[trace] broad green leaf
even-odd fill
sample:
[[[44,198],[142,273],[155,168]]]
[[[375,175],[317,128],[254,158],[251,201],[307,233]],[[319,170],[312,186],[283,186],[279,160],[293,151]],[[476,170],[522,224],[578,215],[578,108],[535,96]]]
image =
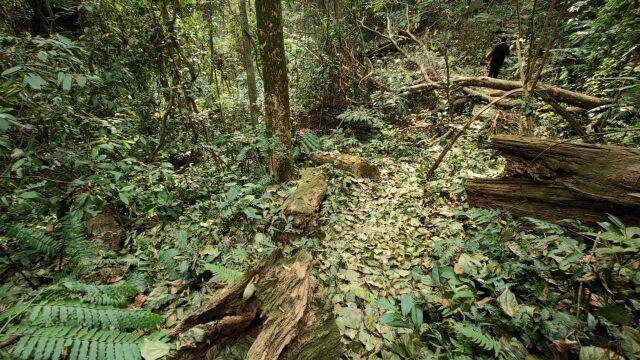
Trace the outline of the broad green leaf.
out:
[[[21,70],[24,67],[20,65],[18,65],[5,70],[0,74],[3,76],[5,76],[10,75],[16,72]]]
[[[24,83],[28,85],[33,89],[34,89],[38,90],[42,88],[42,86],[47,84],[47,80],[46,82],[40,75],[31,73],[29,73],[24,75]]]
[[[71,75],[67,74],[65,74],[62,84],[62,87],[64,91],[70,91],[73,79]]]
[[[21,198],[26,199],[32,199],[37,198],[41,195],[38,192],[34,191],[26,191],[28,192],[24,192],[18,196]]]
[[[424,316],[422,308],[418,305],[415,305],[411,310],[411,319],[415,327],[418,328],[423,324],[423,316]]]
[[[394,304],[393,304],[386,298],[380,298],[377,300],[377,304],[383,309],[392,311],[396,309]]]
[[[579,360],[609,360],[609,351],[606,349],[593,346],[588,346],[580,348]]]
[[[391,313],[387,313],[380,317],[380,324],[384,325],[388,325],[394,327],[401,327],[410,328],[411,326],[404,320],[400,314],[393,312],[389,312]]]
[[[119,191],[118,196],[123,203],[128,206],[129,204],[129,193],[127,192],[120,192]]]
[[[82,88],[82,87],[86,86],[87,82],[87,78],[84,76],[78,76],[76,79],[77,84]]]
[[[439,262],[437,261],[433,261],[432,266],[432,277],[435,285],[437,286],[441,286],[440,277],[440,269]]]
[[[153,341],[145,339],[143,343],[140,348],[140,352],[142,357],[146,360],[156,360],[161,358],[165,356],[169,353],[170,349],[169,345],[165,343],[157,341]]]
[[[414,307],[415,303],[413,295],[409,294],[405,294],[401,299],[401,311],[404,316],[408,315],[413,307]]]
[[[513,318],[516,314],[517,301],[514,294],[507,288],[497,299],[503,312]]]

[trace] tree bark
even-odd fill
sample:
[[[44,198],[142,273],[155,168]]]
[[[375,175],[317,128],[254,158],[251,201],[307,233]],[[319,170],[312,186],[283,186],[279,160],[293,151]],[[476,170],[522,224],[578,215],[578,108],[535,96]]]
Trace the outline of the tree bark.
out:
[[[307,252],[303,251],[288,259],[283,257],[281,250],[277,250],[258,263],[238,280],[221,290],[203,307],[186,317],[177,327],[170,331],[169,336],[178,342],[179,347],[173,359],[205,359],[208,349],[224,336],[238,337],[259,332],[247,355],[248,360],[305,359],[339,359],[343,352],[339,332],[330,310],[327,311],[322,295],[310,276],[313,260]],[[247,298],[245,289],[252,284],[255,290],[251,297]],[[200,334],[199,339],[194,339],[194,334]]]
[[[356,177],[364,178],[368,178],[372,180],[378,180],[380,176],[378,167],[373,164],[366,159],[355,155],[326,152],[313,152],[310,157],[312,162],[320,165],[327,164],[331,164],[340,169],[348,172],[352,174]]]
[[[257,124],[258,120],[257,93],[256,86],[255,65],[254,67],[253,56],[252,41],[249,29],[246,0],[238,0],[239,11],[242,36],[242,61],[246,72],[249,103],[250,116],[252,123]]]
[[[508,160],[504,176],[499,179],[476,179],[467,181],[465,185],[471,206],[503,208],[510,211],[517,216],[532,216],[543,219],[555,221],[569,217],[574,217],[591,224],[601,220],[606,213],[611,213],[619,217],[628,224],[640,224],[640,150],[633,148],[553,141],[536,138],[505,135],[493,137],[490,147],[496,150]]]
[[[257,33],[260,46],[260,53],[263,69],[265,115],[268,135],[277,139],[277,145],[271,151],[269,157],[269,168],[276,181],[280,183],[292,179],[294,174],[294,167],[292,155],[292,144],[291,140],[292,126],[290,115],[286,56],[285,55],[282,18],[282,5],[280,0],[256,0]]]

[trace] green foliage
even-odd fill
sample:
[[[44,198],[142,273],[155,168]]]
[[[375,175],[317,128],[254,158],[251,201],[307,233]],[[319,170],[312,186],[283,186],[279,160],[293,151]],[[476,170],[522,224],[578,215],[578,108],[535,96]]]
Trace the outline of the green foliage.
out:
[[[42,323],[44,324],[57,323],[65,324],[76,323],[84,327],[105,328],[115,328],[123,331],[143,329],[154,329],[163,322],[162,316],[143,310],[137,311],[133,311],[98,305],[86,304],[75,302],[46,302],[31,306],[28,310],[29,314],[28,321],[34,325]]]
[[[78,281],[71,280],[67,280],[53,286],[50,290],[55,293],[70,294],[74,294],[79,295],[81,300],[88,303],[100,305],[120,306],[129,303],[130,299],[138,293],[138,289],[133,284],[123,284],[101,285],[85,284]]]
[[[48,235],[43,230],[36,229],[20,224],[14,224],[2,229],[2,232],[8,237],[15,238],[18,244],[27,248],[38,251],[39,253],[43,254],[52,259],[58,257],[63,246],[61,241]]]
[[[453,330],[459,335],[469,340],[479,347],[489,352],[493,352],[496,357],[500,357],[499,356],[502,350],[500,343],[492,337],[483,332],[479,329],[470,325],[461,323],[457,323],[452,326]]]
[[[314,131],[306,131],[301,138],[301,149],[304,154],[310,154],[316,151],[322,150],[321,138],[316,135]]]
[[[109,360],[124,359],[128,360],[141,359],[139,346],[144,342],[144,335],[140,334],[125,333],[112,330],[101,330],[75,326],[33,327],[29,325],[9,326],[0,336],[3,341],[12,336],[20,336],[20,339],[13,348],[12,355],[20,359],[63,359],[63,351],[68,355],[64,358],[72,360],[92,359]]]
[[[167,340],[162,332],[145,335],[144,330],[155,330],[163,321],[163,316],[142,310],[135,311],[108,306],[93,305],[71,300],[40,301],[36,298],[28,302],[19,302],[7,310],[0,318],[0,341],[18,336],[20,340],[11,347],[11,353],[14,357],[22,359],[103,359],[107,360],[124,359],[140,359],[142,346],[150,341],[166,345]],[[71,298],[78,289],[88,292],[99,291],[105,294],[123,294],[124,290],[109,286],[91,286],[67,281],[45,289],[42,295],[57,298]]]
[[[217,281],[225,283],[230,283],[236,280],[242,276],[242,272],[224,266],[219,264],[205,264],[202,266],[202,270],[207,271],[211,271]]]

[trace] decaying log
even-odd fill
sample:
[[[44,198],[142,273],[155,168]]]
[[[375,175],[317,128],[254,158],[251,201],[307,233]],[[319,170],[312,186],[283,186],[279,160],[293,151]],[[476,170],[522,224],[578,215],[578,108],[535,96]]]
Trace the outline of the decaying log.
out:
[[[538,84],[535,92],[546,94],[557,101],[585,109],[591,109],[611,103],[608,99],[604,99],[581,93],[568,90],[553,86]],[[497,79],[488,77],[461,77],[453,79],[452,85],[462,87],[481,87],[507,91],[522,88],[522,82],[517,81]],[[421,82],[403,88],[400,90],[414,93],[419,92],[431,91],[444,88],[444,85],[439,83],[425,83]]]
[[[319,165],[326,164],[331,164],[340,169],[349,172],[357,177],[366,178],[374,180],[378,180],[380,175],[378,167],[365,159],[355,155],[326,152],[315,152],[310,156],[311,161]]]
[[[303,234],[317,225],[320,207],[328,188],[328,180],[322,168],[306,168],[301,170],[301,178],[293,192],[283,202],[282,209],[285,215],[290,215],[293,219],[294,231],[300,234]]]
[[[314,284],[309,276],[313,262],[311,256],[306,252],[302,251],[292,258],[286,260],[280,251],[276,250],[257,264],[239,279],[220,291],[205,305],[182,321],[169,335],[179,346],[174,359],[205,359],[207,351],[223,336],[233,336],[237,337],[258,331],[258,335],[249,350],[247,358],[251,360],[294,359],[339,359],[343,351],[340,341],[340,335],[330,309],[326,309],[318,287]],[[248,287],[252,287],[256,290],[250,297],[246,296]]]
[[[466,188],[470,205],[480,207],[494,207],[508,210],[517,216],[532,216],[543,219],[555,221],[569,217],[574,217],[591,224],[602,219],[607,212],[621,217],[628,224],[640,224],[640,149],[624,147],[552,141],[538,138],[504,135],[493,137],[490,147],[496,150],[508,160],[502,179],[476,179],[467,181]]]

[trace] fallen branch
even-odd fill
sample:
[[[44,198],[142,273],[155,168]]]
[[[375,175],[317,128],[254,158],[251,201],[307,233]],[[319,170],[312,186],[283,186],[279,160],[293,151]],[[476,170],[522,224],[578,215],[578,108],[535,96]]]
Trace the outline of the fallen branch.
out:
[[[468,95],[478,98],[484,101],[489,103],[496,99],[496,98],[488,94],[472,89],[468,87],[462,87],[462,91]],[[515,107],[519,105],[517,102],[504,100],[501,100],[497,102],[496,101],[495,105],[503,108],[509,109]],[[502,93],[500,96],[505,95]]]
[[[515,89],[507,92],[502,96],[494,100],[490,103],[483,107],[476,115],[472,117],[466,122],[462,128],[452,139],[442,151],[439,156],[429,170],[426,175],[426,179],[429,180],[432,176],[446,155],[451,149],[455,143],[464,133],[473,122],[483,113],[492,106],[501,100],[507,97],[523,91],[525,91],[521,88],[519,89]]]
[[[608,99],[604,99],[585,94],[564,89],[558,87],[539,84],[537,87],[537,91],[550,96],[557,101],[560,102],[586,109],[591,109],[611,103]],[[523,84],[519,81],[505,80],[486,77],[460,77],[452,80],[454,86],[467,87],[471,86],[489,88],[498,90],[509,91],[522,88]],[[445,85],[440,83],[427,83],[422,82],[399,89],[403,91],[414,93],[432,91],[438,89],[444,89]]]

